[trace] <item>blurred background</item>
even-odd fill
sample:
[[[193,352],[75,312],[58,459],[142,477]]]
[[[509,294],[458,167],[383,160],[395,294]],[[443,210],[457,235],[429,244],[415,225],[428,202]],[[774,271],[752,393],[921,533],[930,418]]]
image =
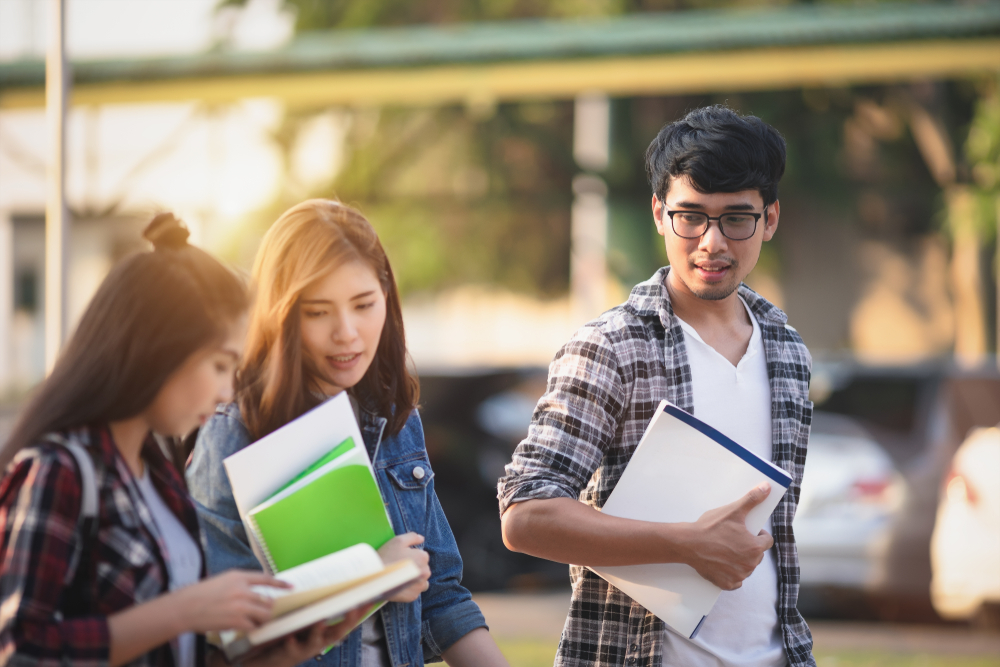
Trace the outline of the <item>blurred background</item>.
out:
[[[1000,664],[1000,402],[997,239],[1000,210],[1000,2],[829,2],[689,0],[66,0],[65,35],[72,82],[66,121],[65,185],[69,224],[66,305],[69,329],[114,261],[137,248],[142,225],[156,212],[172,209],[190,225],[195,242],[247,271],[263,232],[285,208],[307,197],[336,197],[361,209],[376,227],[392,260],[402,293],[410,350],[421,381],[426,436],[440,495],[466,561],[466,582],[509,632],[507,647],[524,665],[550,662],[565,609],[566,567],[507,552],[500,539],[494,487],[544,388],[546,364],[578,325],[618,302],[667,260],[651,219],[642,154],[660,127],[698,106],[720,102],[773,124],[788,141],[788,166],[781,188],[782,223],[747,282],[786,311],[817,359],[811,391],[817,410],[796,530],[802,559],[802,609],[816,621],[819,664]],[[45,110],[45,67],[53,4],[44,0],[0,0],[0,429],[9,427],[23,398],[45,374],[45,210],[49,139]],[[938,624],[909,636],[898,623]],[[556,620],[523,623],[526,608]]]

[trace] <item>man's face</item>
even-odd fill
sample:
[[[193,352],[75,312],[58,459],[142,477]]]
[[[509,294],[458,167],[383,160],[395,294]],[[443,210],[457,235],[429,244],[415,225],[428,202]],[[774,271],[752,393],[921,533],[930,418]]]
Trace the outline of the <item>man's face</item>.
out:
[[[731,193],[702,193],[696,190],[687,176],[671,179],[664,203],[653,197],[652,202],[653,213],[658,233],[664,237],[667,255],[671,266],[669,277],[671,288],[705,300],[721,300],[731,295],[757,263],[763,242],[771,239],[777,227],[779,215],[779,204],[775,202],[767,207],[766,223],[763,216],[758,220],[753,235],[747,239],[735,241],[725,237],[720,230],[718,220],[711,220],[706,232],[698,238],[686,239],[675,234],[667,211],[692,211],[704,213],[713,218],[731,212],[764,213],[763,199],[757,190],[747,190]]]

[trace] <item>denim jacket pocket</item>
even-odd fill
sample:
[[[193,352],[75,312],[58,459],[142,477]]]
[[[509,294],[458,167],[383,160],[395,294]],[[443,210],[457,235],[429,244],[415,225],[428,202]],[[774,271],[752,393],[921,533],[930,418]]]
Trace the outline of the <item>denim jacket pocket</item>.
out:
[[[433,488],[431,484],[434,474],[425,455],[405,461],[394,463],[386,467],[385,473],[392,481],[391,486],[406,530],[423,534],[427,515],[429,491]]]

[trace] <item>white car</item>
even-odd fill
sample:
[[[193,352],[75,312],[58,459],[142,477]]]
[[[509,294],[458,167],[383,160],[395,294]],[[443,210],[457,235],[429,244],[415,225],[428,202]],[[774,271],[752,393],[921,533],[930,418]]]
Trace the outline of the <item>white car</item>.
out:
[[[949,619],[972,619],[979,615],[989,618],[1000,603],[1000,427],[974,429],[956,452],[952,460],[952,467],[943,485],[931,547],[932,576],[931,595],[935,609],[943,617]]]
[[[810,599],[821,606],[809,612],[822,613],[826,611],[818,601],[825,592],[834,590],[840,593],[865,594],[877,591],[884,582],[891,523],[905,500],[906,485],[889,456],[864,428],[851,418],[817,412],[814,417],[798,507],[793,526],[799,554],[804,605]]]

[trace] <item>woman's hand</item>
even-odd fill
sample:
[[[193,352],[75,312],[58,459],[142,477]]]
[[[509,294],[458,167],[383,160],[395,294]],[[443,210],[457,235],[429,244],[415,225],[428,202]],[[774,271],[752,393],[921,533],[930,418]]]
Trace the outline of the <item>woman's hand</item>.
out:
[[[174,593],[184,617],[185,630],[200,633],[226,630],[251,631],[271,618],[272,600],[253,591],[252,586],[265,585],[281,588],[291,588],[286,583],[259,572],[231,570],[178,590]]]
[[[429,586],[428,581],[431,574],[429,566],[429,555],[425,550],[414,548],[424,542],[424,537],[412,532],[394,537],[387,542],[377,551],[385,565],[401,560],[410,559],[420,568],[421,576],[417,580],[388,599],[392,602],[402,602],[407,603],[415,601]]]
[[[352,631],[364,617],[370,607],[366,605],[351,611],[338,623],[330,625],[322,621],[291,635],[282,643],[251,659],[241,662],[246,667],[293,667],[317,655],[327,647],[338,643]],[[302,640],[298,637],[307,630],[308,634]]]

